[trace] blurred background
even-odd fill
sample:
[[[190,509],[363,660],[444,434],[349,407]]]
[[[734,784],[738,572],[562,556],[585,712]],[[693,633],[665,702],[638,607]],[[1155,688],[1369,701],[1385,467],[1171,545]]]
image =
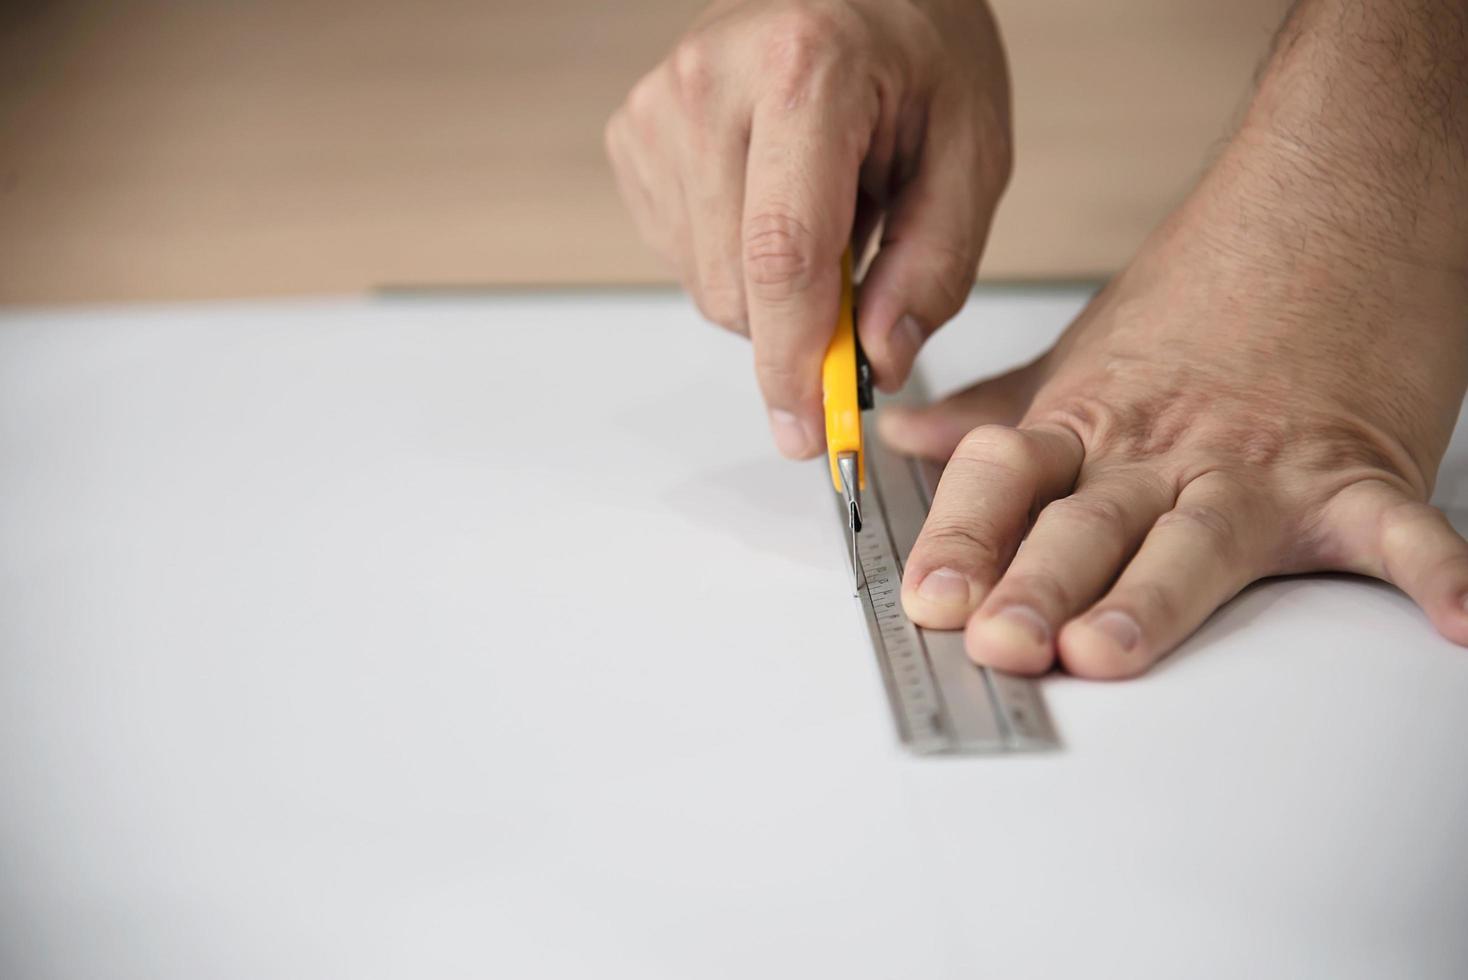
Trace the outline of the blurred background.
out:
[[[399,287],[661,283],[668,274],[640,243],[619,202],[601,150],[602,124],[634,81],[657,62],[704,4],[695,0],[448,0],[384,4],[354,0],[8,0],[0,5],[0,303],[33,303],[337,293]],[[1278,0],[994,0],[1015,79],[1017,168],[981,272],[989,280],[1093,278],[1115,270],[1203,168],[1243,106],[1252,73],[1288,3]]]

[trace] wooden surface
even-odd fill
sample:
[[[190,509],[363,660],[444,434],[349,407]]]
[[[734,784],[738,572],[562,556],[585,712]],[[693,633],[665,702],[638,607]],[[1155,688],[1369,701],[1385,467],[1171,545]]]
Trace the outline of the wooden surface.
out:
[[[262,0],[254,2],[7,3],[0,13],[0,303],[358,291],[384,285],[612,283],[659,281],[666,275],[638,241],[617,199],[599,146],[602,123],[628,86],[659,58],[702,4],[693,0],[518,2],[474,0],[372,5],[339,0]],[[1000,215],[984,275],[1000,278],[1091,276],[1113,270],[1192,180],[1229,125],[1284,5],[1283,0],[1126,0],[1122,2],[997,0],[1016,78],[1019,171]]]

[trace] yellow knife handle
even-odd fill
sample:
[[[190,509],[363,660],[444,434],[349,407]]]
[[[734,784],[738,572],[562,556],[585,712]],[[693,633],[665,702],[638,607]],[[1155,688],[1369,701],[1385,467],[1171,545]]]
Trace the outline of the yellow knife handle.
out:
[[[849,248],[842,258],[840,303],[837,322],[823,361],[823,396],[828,457],[833,484],[838,493],[842,490],[837,460],[842,452],[853,452],[857,455],[860,486],[865,489],[865,462],[862,450],[861,398],[859,380],[859,359],[853,300],[853,258]]]

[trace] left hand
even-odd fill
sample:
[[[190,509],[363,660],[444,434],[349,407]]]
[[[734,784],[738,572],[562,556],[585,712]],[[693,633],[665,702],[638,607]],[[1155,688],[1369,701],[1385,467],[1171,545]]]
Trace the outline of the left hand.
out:
[[[1099,294],[1050,351],[1026,367],[971,388],[927,410],[889,412],[880,420],[882,437],[902,451],[949,460],[903,582],[903,604],[914,622],[936,628],[966,627],[966,648],[976,661],[1023,674],[1043,673],[1057,662],[1081,677],[1116,678],[1139,675],[1189,636],[1214,610],[1255,579],[1335,569],[1394,582],[1421,607],[1444,636],[1468,646],[1468,544],[1427,500],[1458,413],[1468,373],[1468,278],[1449,268],[1337,239],[1271,233],[1271,216],[1290,206],[1227,160],[1116,279]]]

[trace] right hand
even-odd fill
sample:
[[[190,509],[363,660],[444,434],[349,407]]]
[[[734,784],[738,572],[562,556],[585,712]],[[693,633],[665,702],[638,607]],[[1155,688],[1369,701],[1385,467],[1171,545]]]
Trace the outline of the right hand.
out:
[[[776,446],[791,459],[813,457],[825,449],[819,367],[838,313],[841,254],[850,241],[860,253],[880,220],[883,238],[857,298],[860,336],[879,385],[890,390],[904,382],[920,345],[966,301],[995,206],[1007,182],[1012,158],[1007,70],[997,29],[984,0],[724,0],[713,5],[659,66],[639,82],[607,125],[606,143],[620,189],[644,237],[673,267],[707,319],[749,336]]]

